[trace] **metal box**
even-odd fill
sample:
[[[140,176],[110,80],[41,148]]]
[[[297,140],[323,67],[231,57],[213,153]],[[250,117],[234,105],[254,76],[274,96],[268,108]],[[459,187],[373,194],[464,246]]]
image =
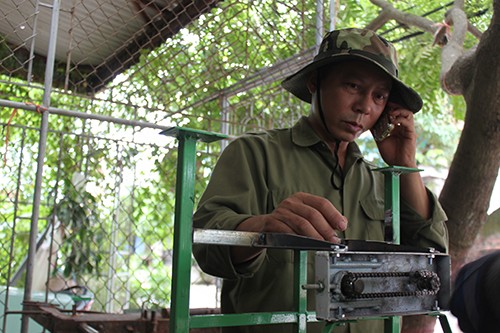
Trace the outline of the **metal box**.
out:
[[[316,303],[316,314],[317,318],[329,321],[336,321],[385,316],[423,314],[447,309],[450,293],[450,259],[448,255],[439,253],[430,248],[428,252],[351,252],[347,249],[341,249],[337,251],[317,251],[315,261],[315,274],[317,286]]]

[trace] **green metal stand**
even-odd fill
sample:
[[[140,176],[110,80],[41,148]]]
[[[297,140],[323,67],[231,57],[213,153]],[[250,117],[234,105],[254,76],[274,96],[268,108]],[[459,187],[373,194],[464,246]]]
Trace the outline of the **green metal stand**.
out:
[[[385,240],[400,245],[400,175],[404,173],[412,173],[422,171],[418,169],[395,166],[389,166],[383,168],[375,169],[375,171],[381,171],[384,175],[384,206],[385,218],[384,222],[385,226]],[[384,319],[384,333],[399,333],[401,329],[401,317],[397,316],[394,316]]]
[[[307,284],[307,251],[301,250],[294,250],[294,299],[296,306],[296,312],[249,313],[239,314],[201,315],[191,316],[189,310],[189,298],[191,279],[192,233],[192,217],[194,205],[194,190],[196,167],[196,141],[212,142],[227,138],[225,135],[178,127],[174,127],[160,133],[169,136],[175,137],[179,140],[178,152],[174,230],[172,280],[171,287],[171,308],[170,331],[178,333],[188,333],[190,328],[200,328],[242,326],[248,326],[266,324],[282,324],[291,323],[296,324],[298,333],[305,333],[307,329],[307,323],[317,321],[315,312],[307,312],[307,290],[301,287]],[[415,172],[420,170],[400,167],[388,167],[375,170],[385,173],[385,200],[386,222],[387,227],[392,226],[392,242],[399,244],[400,240],[399,236],[400,228],[399,175],[403,173]],[[385,323],[385,333],[400,333],[400,317],[384,317]],[[326,323],[323,333],[329,333],[334,327],[348,323],[342,322]],[[451,333],[445,316],[436,314],[439,318],[445,333]]]
[[[192,241],[192,216],[194,205],[194,192],[196,165],[196,142],[199,140],[206,142],[216,141],[227,137],[222,135],[188,129],[186,128],[174,127],[161,133],[162,134],[175,137],[179,140],[177,168],[176,193],[174,227],[173,260],[173,272],[171,290],[171,311],[170,332],[189,332],[189,302],[190,284]]]
[[[171,293],[171,308],[170,331],[178,333],[188,333],[190,328],[206,328],[210,327],[247,326],[265,324],[279,324],[292,323],[297,324],[297,333],[305,333],[307,322],[316,321],[315,314],[307,312],[307,293],[300,286],[307,283],[307,251],[295,251],[295,262],[294,271],[297,312],[250,313],[244,314],[200,315],[190,316],[189,309],[189,298],[192,244],[192,216],[194,205],[194,193],[196,158],[196,142],[200,140],[206,142],[212,142],[227,138],[223,135],[185,128],[174,127],[161,133],[168,136],[176,137],[179,142],[177,168],[176,193],[174,228],[173,259]]]
[[[385,225],[386,231],[385,233],[386,241],[390,241],[395,244],[400,244],[400,175],[410,173],[423,171],[419,169],[396,166],[390,166],[381,168],[373,170],[382,172],[384,175],[384,192]],[[401,330],[401,317],[397,316],[393,316],[384,319],[385,326],[384,333],[399,333]],[[447,317],[444,314],[438,313],[436,314],[431,314],[438,317],[444,333],[452,333]]]
[[[418,172],[423,170],[397,166],[389,166],[387,167],[380,168],[373,170],[382,172],[384,175],[384,190],[385,192],[384,199],[386,238],[385,240],[400,245],[400,175],[402,174]]]

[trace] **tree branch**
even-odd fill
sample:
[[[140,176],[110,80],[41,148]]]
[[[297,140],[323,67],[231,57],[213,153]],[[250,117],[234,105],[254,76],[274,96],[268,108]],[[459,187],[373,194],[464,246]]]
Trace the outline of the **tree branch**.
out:
[[[414,26],[428,33],[435,34],[436,28],[433,21],[427,19],[421,16],[406,13],[397,9],[389,2],[385,0],[371,0],[369,1],[383,10],[381,14],[386,15],[400,23],[410,26]],[[375,23],[373,23],[379,19],[378,17],[366,27],[370,27],[372,24],[375,25]]]
[[[435,43],[443,46],[440,78],[441,86],[447,93],[451,94],[462,95],[470,82],[471,74],[471,64],[473,61],[474,52],[467,52],[464,59],[465,53],[463,47],[466,35],[468,31],[478,38],[482,35],[480,31],[469,22],[464,11],[464,0],[455,1],[452,8],[445,14],[444,23],[440,24],[427,19],[423,17],[411,14],[398,10],[389,2],[385,0],[370,0],[372,4],[378,6],[381,10],[380,15],[367,25],[367,28],[374,30],[378,29],[390,19],[393,19],[399,23],[409,26],[414,26],[435,36]],[[448,28],[453,24],[453,33],[449,33]]]
[[[392,18],[391,15],[390,11],[385,9],[382,9],[379,15],[371,22],[366,26],[366,28],[371,30],[376,31],[379,29],[387,22]]]
[[[450,94],[461,95],[465,94],[466,88],[470,86],[473,75],[474,66],[475,62],[475,54],[477,46],[463,52],[462,56],[455,61],[452,66],[446,73],[442,73],[441,84],[443,88],[446,92]]]
[[[468,28],[468,21],[465,13],[459,3],[455,2],[453,8],[448,11],[445,16],[445,24],[454,26],[454,30],[447,44],[443,46],[442,55],[442,60],[440,78],[441,86],[447,93],[454,94],[463,94],[464,88],[462,84],[457,84],[458,82],[448,83],[446,79],[451,68],[464,53],[463,46]],[[450,86],[454,88],[454,90],[450,90]]]
[[[472,35],[478,39],[480,39],[482,36],[482,32],[472,24],[473,23],[468,22],[468,30]]]

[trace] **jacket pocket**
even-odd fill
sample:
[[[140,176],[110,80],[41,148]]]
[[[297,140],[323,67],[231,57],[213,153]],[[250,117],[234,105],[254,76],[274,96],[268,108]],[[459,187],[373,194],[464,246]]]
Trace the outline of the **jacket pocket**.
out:
[[[360,200],[360,203],[362,210],[369,220],[378,221],[384,221],[384,201],[381,199],[370,196],[371,197],[367,197]]]
[[[368,198],[361,199],[360,202],[361,209],[366,217],[363,233],[366,240],[380,241],[384,241],[384,201],[373,197],[366,197]]]

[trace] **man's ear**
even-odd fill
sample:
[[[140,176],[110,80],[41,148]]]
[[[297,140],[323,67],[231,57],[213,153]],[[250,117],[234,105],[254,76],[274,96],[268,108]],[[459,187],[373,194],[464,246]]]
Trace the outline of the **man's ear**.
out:
[[[310,93],[313,94],[316,92],[317,88],[317,73],[315,70],[309,77],[306,83],[307,83],[307,87]]]

